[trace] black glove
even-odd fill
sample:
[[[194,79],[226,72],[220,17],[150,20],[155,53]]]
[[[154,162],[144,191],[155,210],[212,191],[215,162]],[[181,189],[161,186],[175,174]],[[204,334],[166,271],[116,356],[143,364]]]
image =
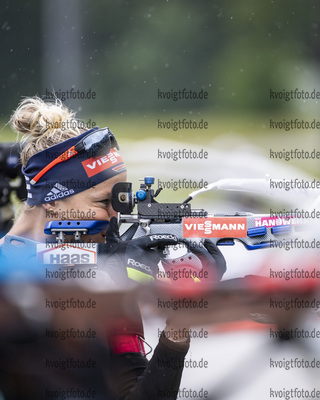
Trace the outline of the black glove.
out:
[[[158,265],[160,260],[160,256],[156,249],[158,246],[163,247],[167,245],[175,245],[179,242],[175,235],[167,234],[161,234],[147,235],[140,238],[124,241],[120,238],[117,220],[114,216],[110,221],[108,229],[106,233],[106,243],[99,246],[103,251],[106,256],[102,267],[107,269],[112,279],[116,282],[122,279],[129,279],[140,282],[147,282],[156,278],[158,271]]]
[[[188,250],[186,254],[175,259],[163,259],[162,264],[165,270],[165,275],[170,278],[173,283],[180,284],[184,286],[189,283],[198,282],[210,285],[219,281],[222,277],[226,270],[226,262],[224,257],[216,245],[206,238],[201,246],[199,242],[195,244],[185,239],[179,241],[184,243]],[[162,275],[160,271],[159,275]]]
[[[223,255],[218,247],[212,242],[208,239],[205,239],[203,244],[205,248],[198,247],[192,248],[192,251],[198,256],[202,263],[204,269],[208,271],[210,276],[215,280],[221,280],[222,276],[226,271],[226,261]]]

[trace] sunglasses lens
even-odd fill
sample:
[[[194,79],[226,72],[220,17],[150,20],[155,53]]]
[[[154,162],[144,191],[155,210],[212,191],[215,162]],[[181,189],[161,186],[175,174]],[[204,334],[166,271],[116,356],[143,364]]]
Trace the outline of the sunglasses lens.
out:
[[[111,133],[109,129],[104,129],[100,131],[94,132],[86,137],[83,141],[84,149],[87,151],[91,151],[95,149],[96,148],[97,150],[100,149],[100,143],[103,147],[106,143],[110,143],[110,133]]]

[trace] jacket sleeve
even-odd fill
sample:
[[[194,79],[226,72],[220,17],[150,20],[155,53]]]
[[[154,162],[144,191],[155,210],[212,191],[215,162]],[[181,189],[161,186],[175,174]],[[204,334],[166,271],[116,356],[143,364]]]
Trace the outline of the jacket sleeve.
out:
[[[112,382],[109,382],[116,394],[118,400],[135,400],[166,399],[173,400],[177,398],[184,364],[184,360],[189,348],[189,341],[178,343],[170,341],[162,332],[158,344],[150,361],[148,362],[145,356],[139,353],[124,353],[119,355],[113,356],[113,372],[111,375]]]

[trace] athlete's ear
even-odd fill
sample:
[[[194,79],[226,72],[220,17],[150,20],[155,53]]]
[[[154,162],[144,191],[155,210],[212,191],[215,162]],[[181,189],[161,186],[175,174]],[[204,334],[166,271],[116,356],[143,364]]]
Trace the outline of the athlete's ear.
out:
[[[54,201],[51,202],[46,203],[42,204],[41,204],[44,209],[48,212],[50,212],[51,209],[53,213],[55,206],[56,208],[56,202]]]

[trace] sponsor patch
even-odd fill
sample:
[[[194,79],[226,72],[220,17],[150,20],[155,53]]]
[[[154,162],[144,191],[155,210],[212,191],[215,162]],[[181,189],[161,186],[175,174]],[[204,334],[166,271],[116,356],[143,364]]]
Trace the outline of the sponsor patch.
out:
[[[111,149],[109,153],[105,155],[97,157],[93,157],[81,162],[85,170],[88,177],[91,177],[101,172],[110,168],[117,171],[115,165],[121,163],[123,164],[119,166],[120,170],[124,166],[123,161],[119,153],[115,149]]]
[[[299,225],[304,223],[305,221],[301,218],[294,218],[288,217],[290,218],[270,217],[256,217],[254,223],[255,221],[255,227],[271,227],[285,225]]]
[[[144,264],[140,263],[137,261],[133,259],[128,259],[127,264],[130,265],[134,266],[147,271],[151,273],[152,271],[150,267]]]
[[[237,237],[238,238],[247,236],[247,222],[246,218],[240,217],[210,217],[206,218],[183,218],[183,238],[202,238],[204,237],[221,238]]]
[[[48,202],[52,201],[57,200],[66,196],[68,196],[74,193],[74,191],[73,189],[69,189],[62,185],[58,183],[55,183],[50,192],[47,193],[45,199],[44,197],[44,201]]]
[[[43,244],[37,244],[37,257],[39,261],[43,264],[96,264],[96,250],[92,249],[81,248],[77,247],[77,244],[73,245],[68,242],[68,245],[64,244],[53,244],[53,248],[48,248],[47,244],[41,243]]]

